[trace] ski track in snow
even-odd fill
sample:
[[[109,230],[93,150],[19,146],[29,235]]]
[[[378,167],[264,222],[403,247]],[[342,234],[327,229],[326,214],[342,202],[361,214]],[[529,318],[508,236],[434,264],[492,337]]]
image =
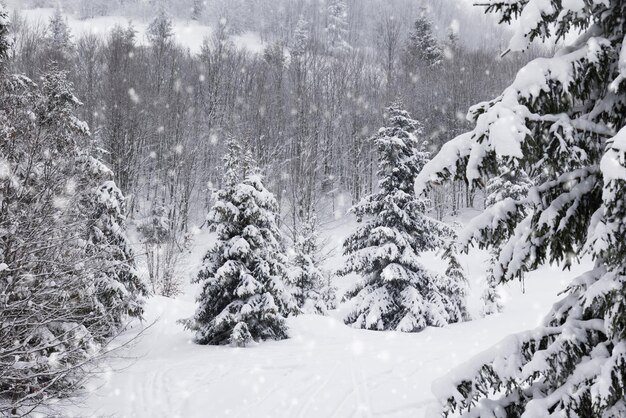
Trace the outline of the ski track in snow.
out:
[[[529,276],[525,284],[526,293],[522,295],[519,282],[504,288],[505,310],[502,314],[442,328],[429,328],[418,334],[366,331],[346,327],[341,320],[342,310],[332,312],[330,317],[306,315],[288,319],[291,338],[280,342],[271,341],[245,348],[202,346],[191,343],[192,334],[175,321],[193,315],[198,286],[190,286],[179,299],[152,297],[146,305],[146,321],[128,330],[121,340],[130,339],[144,328],[144,333],[130,346],[111,358],[106,364],[115,370],[91,381],[77,406],[64,413],[75,416],[152,417],[290,417],[359,417],[431,417],[438,403],[430,391],[431,382],[462,362],[514,332],[530,329],[538,325],[569,280],[585,269],[580,265],[569,272],[562,272],[558,267],[547,267]],[[475,251],[462,259],[470,277],[474,310],[481,292],[487,254]],[[180,273],[188,278],[194,274],[211,239],[210,234],[200,234]],[[344,221],[332,227],[331,241],[337,242],[354,227],[352,222]],[[436,270],[443,269],[434,255],[426,255],[423,261]],[[340,256],[329,258],[325,268],[332,269],[342,262]],[[349,285],[349,278],[337,281],[340,289]]]

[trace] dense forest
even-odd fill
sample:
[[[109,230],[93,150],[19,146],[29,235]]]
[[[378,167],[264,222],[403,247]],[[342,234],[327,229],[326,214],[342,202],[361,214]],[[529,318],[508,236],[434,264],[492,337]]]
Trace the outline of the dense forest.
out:
[[[341,2],[321,7],[314,2],[270,2],[272,7],[262,7],[260,2],[245,6],[165,2],[148,6],[161,11],[150,21],[146,35],[147,43],[141,42],[132,25],[114,27],[107,34],[75,36],[60,12],[43,26],[31,23],[17,13],[12,17],[11,36],[14,40],[12,70],[36,80],[53,66],[67,73],[82,104],[77,115],[89,125],[94,138],[107,153],[102,158],[113,171],[117,184],[128,199],[128,215],[142,232],[150,256],[153,291],[169,294],[176,255],[183,247],[190,227],[201,225],[210,204],[211,190],[221,185],[221,162],[229,138],[236,138],[250,148],[279,204],[283,224],[295,240],[301,226],[315,216],[321,221],[342,212],[376,187],[376,151],[370,139],[384,122],[384,108],[397,101],[423,124],[430,151],[436,151],[446,141],[469,127],[464,114],[471,104],[494,96],[513,76],[521,60],[528,60],[528,54],[500,59],[498,46],[478,47],[461,41],[456,26],[435,29],[431,17],[446,15],[431,8],[446,9],[439,3],[425,7],[407,0],[383,7],[384,13],[365,14],[373,9]],[[173,40],[172,10],[188,10],[198,6],[197,19],[205,18],[216,26],[213,36],[205,40],[201,53],[195,55]],[[460,183],[433,192],[433,208],[438,219],[474,203],[474,194]],[[262,32],[268,43],[260,55],[235,47],[229,37],[241,27]],[[90,2],[69,2],[64,6],[81,13],[87,3],[94,6],[93,14],[109,12],[109,1],[98,7]],[[255,16],[255,6],[279,20],[255,19],[255,24],[245,22]],[[129,2],[115,7],[147,11],[148,4]],[[229,13],[215,21],[223,10]],[[158,232],[147,225],[158,225]]]

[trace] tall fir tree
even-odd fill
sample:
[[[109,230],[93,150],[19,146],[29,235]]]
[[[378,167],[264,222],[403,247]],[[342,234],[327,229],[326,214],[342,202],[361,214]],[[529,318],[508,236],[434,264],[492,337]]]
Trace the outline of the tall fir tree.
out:
[[[94,274],[93,283],[96,316],[106,318],[103,324],[105,333],[112,335],[123,327],[129,318],[142,318],[143,312],[144,298],[149,295],[147,284],[140,278],[135,266],[135,256],[126,233],[125,198],[113,180],[112,172],[97,159],[92,156],[84,156],[83,161],[85,168],[97,182],[91,181],[91,186],[82,202],[82,210],[88,214],[87,234],[88,234],[86,255],[99,267]]]
[[[40,106],[41,124],[48,132],[51,142],[61,147],[56,149],[46,148],[44,158],[50,156],[57,161],[54,166],[62,175],[58,180],[63,190],[58,189],[52,203],[59,208],[61,219],[77,220],[73,232],[82,234],[78,246],[66,245],[66,249],[74,251],[76,258],[86,260],[78,263],[85,268],[76,272],[83,280],[92,297],[90,311],[85,313],[86,318],[83,322],[95,336],[111,336],[121,329],[128,317],[141,317],[143,310],[143,297],[147,295],[147,288],[136,272],[134,257],[126,235],[124,208],[124,197],[115,184],[111,170],[101,162],[87,125],[73,115],[81,103],[73,94],[73,86],[67,79],[67,74],[63,71],[53,69],[42,80],[42,102]],[[69,158],[70,163],[64,162],[63,158]]]
[[[327,44],[331,55],[342,55],[351,51],[352,47],[349,42],[348,17],[348,8],[344,0],[330,0],[328,8],[328,20],[326,28]]]
[[[361,278],[348,294],[350,310],[344,321],[355,327],[376,330],[397,330],[407,332],[417,332],[428,326],[441,326],[459,319],[456,314],[459,309],[449,297],[442,286],[445,282],[442,278],[425,268],[419,260],[420,253],[441,248],[452,233],[450,228],[426,216],[427,202],[415,196],[412,183],[428,159],[428,154],[420,144],[421,126],[396,104],[388,109],[389,126],[381,129],[374,139],[379,157],[379,191],[366,197],[352,209],[362,226],[344,242],[344,252],[348,257],[346,266],[339,273],[343,275],[355,273]]]
[[[102,344],[119,331],[124,317],[141,314],[141,299],[131,286],[126,288],[128,272],[132,272],[132,259],[127,258],[128,248],[123,240],[123,225],[119,222],[105,226],[101,215],[91,209],[98,207],[98,189],[105,184],[102,176],[93,171],[107,171],[94,156],[88,127],[75,116],[76,107],[80,105],[64,72],[53,68],[41,78],[41,86],[24,77],[7,74],[6,48],[8,44],[6,27],[9,23],[4,11],[0,6],[0,54],[2,61],[0,78],[0,312],[0,416],[6,413],[25,414],[47,398],[68,395],[84,380],[91,359],[102,350]],[[122,293],[114,302],[99,284],[105,282]],[[93,227],[100,225],[104,236],[116,235],[117,239],[105,242],[96,240]]]
[[[42,58],[45,65],[56,67],[66,70],[70,69],[75,48],[69,26],[61,10],[57,8],[50,19],[44,40],[44,55]]]
[[[301,58],[305,53],[309,44],[311,36],[308,23],[301,15],[295,27],[291,49],[291,55],[297,59],[301,59]]]
[[[421,69],[434,67],[441,63],[444,57],[443,50],[433,32],[431,20],[428,17],[425,9],[422,9],[420,16],[416,19],[406,42],[404,54],[405,65],[414,73],[418,73]]]
[[[475,417],[621,417],[626,415],[626,246],[624,238],[626,230],[626,95],[625,0],[566,2],[553,0],[486,1],[487,10],[499,13],[504,23],[518,18],[518,25],[508,48],[513,51],[523,50],[534,40],[545,40],[551,37],[564,38],[574,30],[582,32],[576,40],[565,39],[567,43],[553,57],[534,59],[519,72],[514,82],[495,100],[477,105],[470,110],[469,116],[475,123],[474,130],[449,142],[425,169],[416,182],[416,189],[421,192],[427,185],[457,175],[474,184],[480,184],[483,177],[498,175],[499,162],[523,169],[536,180],[526,198],[507,198],[491,207],[473,223],[474,231],[467,238],[487,247],[508,240],[500,252],[497,279],[503,282],[518,278],[546,263],[559,263],[567,268],[580,256],[589,255],[595,260],[595,267],[570,283],[564,297],[553,307],[542,326],[532,331],[512,336],[496,348],[480,355],[436,385],[436,391],[444,403],[444,415]]]
[[[278,340],[287,338],[286,316],[299,312],[291,288],[287,282],[286,260],[282,236],[276,222],[278,206],[274,197],[263,185],[260,176],[248,173],[241,181],[242,172],[255,170],[241,166],[250,163],[239,144],[231,140],[228,147],[229,151],[225,158],[225,187],[215,193],[215,202],[209,213],[207,220],[211,229],[217,233],[217,243],[206,253],[203,266],[196,279],[203,287],[197,300],[198,306],[195,316],[184,322],[187,328],[195,331],[195,341],[199,344],[246,346],[249,342],[271,339]]]

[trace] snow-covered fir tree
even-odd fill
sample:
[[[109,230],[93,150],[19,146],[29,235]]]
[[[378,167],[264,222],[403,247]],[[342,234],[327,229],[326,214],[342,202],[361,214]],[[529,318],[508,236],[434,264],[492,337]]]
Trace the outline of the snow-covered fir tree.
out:
[[[248,145],[240,143],[238,139],[234,137],[229,137],[226,144],[226,152],[224,158],[224,166],[225,172],[223,178],[224,188],[231,188],[251,175],[259,174],[257,164]]]
[[[228,153],[225,158],[225,187],[215,193],[213,205],[207,219],[209,225],[217,234],[217,241],[205,256],[203,266],[195,281],[202,284],[202,291],[197,300],[198,306],[195,316],[185,322],[186,326],[195,332],[195,341],[200,344],[245,346],[251,341],[287,339],[286,315],[299,312],[292,290],[287,281],[286,260],[281,232],[277,225],[277,204],[273,195],[265,188],[259,175],[250,173],[241,181],[241,147],[235,141],[230,141]]]
[[[328,9],[328,20],[326,28],[326,33],[329,51],[333,55],[340,55],[345,54],[351,51],[352,47],[349,42],[348,19],[348,9],[344,0],[331,0]]]
[[[96,303],[97,317],[104,317],[103,324],[111,334],[122,328],[129,317],[141,317],[143,313],[143,298],[149,294],[147,285],[139,276],[136,270],[134,254],[126,235],[125,198],[112,179],[112,172],[98,160],[90,156],[85,158],[86,169],[98,180],[84,198],[85,212],[89,214],[87,256],[92,258],[99,267],[95,275],[93,284]]]
[[[85,284],[75,270],[79,252],[74,245],[62,248],[77,237],[68,229],[80,227],[80,222],[64,225],[68,219],[62,216],[70,190],[66,186],[70,169],[66,164],[75,154],[75,135],[64,135],[53,127],[58,121],[47,117],[47,99],[37,85],[23,76],[15,76],[7,73],[7,27],[9,23],[5,10],[0,5],[0,53],[2,61],[0,100],[0,226],[0,415],[17,414],[36,404],[49,393],[61,393],[74,385],[74,375],[70,371],[75,364],[87,359],[94,339],[81,323],[83,311],[88,311],[92,306],[90,298],[84,293]],[[76,135],[80,137],[87,132],[82,126],[74,125]]]
[[[310,31],[308,27],[309,25],[307,21],[301,16],[298,21],[294,32],[292,45],[291,50],[291,55],[296,58],[300,58],[305,54],[308,44],[310,41]]]
[[[415,21],[406,44],[404,53],[407,67],[415,69],[414,72],[419,73],[419,68],[427,68],[435,66],[441,63],[444,55],[443,50],[433,33],[431,21],[427,15],[425,10],[423,9],[420,15]]]
[[[500,251],[497,280],[503,282],[518,278],[546,263],[560,263],[566,268],[579,256],[588,255],[595,259],[595,267],[574,280],[538,329],[510,337],[496,348],[478,356],[437,386],[437,392],[444,403],[444,415],[475,417],[549,417],[626,417],[626,240],[626,192],[626,48],[624,44],[626,2],[622,0],[567,2],[543,0],[485,1],[489,11],[499,12],[504,23],[518,17],[518,26],[508,47],[513,51],[524,50],[533,40],[545,40],[555,35],[567,42],[553,57],[534,59],[520,71],[513,83],[495,100],[477,105],[468,113],[476,128],[446,144],[437,157],[426,166],[416,183],[416,190],[421,191],[429,184],[456,175],[476,185],[486,176],[498,176],[498,162],[503,161],[510,167],[519,167],[536,179],[527,197],[503,199],[472,222],[473,231],[467,237],[485,247],[508,240]],[[582,33],[575,41],[566,36],[574,31]]]
[[[499,169],[499,175],[491,179],[487,182],[486,189],[487,196],[485,202],[485,207],[491,207],[507,198],[518,200],[525,198],[532,184],[531,180],[522,168],[517,168],[511,169],[502,164]],[[499,271],[502,267],[499,264],[499,249],[502,245],[506,244],[506,240],[495,244],[490,251],[490,256],[489,267],[487,271],[486,286],[482,296],[483,306],[482,312],[484,316],[499,312],[503,309],[502,301],[498,291],[498,282],[496,277],[500,277]]]
[[[0,7],[0,203],[0,384],[0,415],[27,413],[47,397],[68,395],[83,382],[91,358],[102,350],[102,344],[119,331],[125,317],[142,314],[140,283],[135,281],[131,256],[124,238],[123,224],[120,218],[107,220],[100,209],[100,187],[113,184],[103,182],[102,172],[109,172],[94,156],[88,126],[74,115],[79,103],[65,72],[52,68],[37,85],[27,78],[7,73],[7,27],[9,23],[5,11]],[[102,233],[98,237],[95,227]]]
[[[68,234],[81,234],[77,245],[65,244],[65,251],[74,255],[80,262],[75,274],[81,277],[92,299],[90,312],[85,313],[86,317],[83,322],[96,337],[111,336],[121,329],[129,317],[141,317],[143,310],[143,296],[147,295],[146,284],[137,276],[133,254],[126,236],[124,209],[124,197],[113,180],[113,173],[99,159],[99,150],[95,148],[86,124],[72,115],[81,104],[73,94],[72,85],[63,71],[53,70],[42,79],[41,125],[48,131],[51,142],[63,144],[61,148],[53,151],[45,149],[60,161],[54,165],[62,175],[57,181],[65,188],[56,192],[56,205],[61,212],[57,215],[62,219],[71,219],[73,223],[64,227],[71,228]]]
[[[72,38],[71,32],[66,20],[60,9],[56,8],[54,15],[50,19],[46,34],[44,41],[44,46],[45,50],[43,59],[48,61],[44,64],[48,65],[52,64],[58,66],[63,69],[69,69],[72,57],[75,47]]]
[[[314,314],[325,314],[328,310],[336,308],[336,290],[330,283],[330,279],[319,267],[320,262],[319,257],[320,250],[319,235],[317,231],[317,221],[315,217],[304,224],[294,244],[293,253],[288,276],[294,289],[294,293],[298,306],[303,313]]]
[[[457,315],[459,308],[443,288],[446,281],[422,265],[418,258],[421,252],[442,248],[446,238],[453,234],[450,228],[426,216],[427,202],[416,196],[413,190],[413,181],[428,159],[428,153],[420,145],[421,126],[396,104],[388,109],[389,126],[381,129],[374,139],[379,159],[379,191],[366,197],[352,209],[361,225],[356,232],[347,238],[344,244],[344,253],[348,256],[347,265],[338,272],[343,275],[356,273],[360,279],[354,289],[347,293],[350,309],[344,321],[355,327],[376,330],[396,330],[408,332],[420,331],[427,326],[441,326],[459,319]]]

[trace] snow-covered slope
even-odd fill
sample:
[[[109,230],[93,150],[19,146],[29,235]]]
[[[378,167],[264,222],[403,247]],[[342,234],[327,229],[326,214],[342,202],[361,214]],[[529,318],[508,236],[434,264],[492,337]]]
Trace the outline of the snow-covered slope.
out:
[[[431,383],[455,366],[496,343],[510,333],[530,329],[536,326],[576,271],[566,272],[547,267],[529,276],[525,284],[526,293],[522,294],[519,283],[505,288],[506,307],[504,313],[487,318],[441,328],[430,328],[418,334],[364,331],[347,327],[340,320],[341,312],[333,312],[332,317],[304,316],[289,319],[291,339],[279,342],[266,342],[246,349],[194,345],[190,335],[175,321],[193,315],[196,287],[190,286],[181,298],[174,300],[156,296],[148,301],[145,324],[138,324],[119,340],[119,344],[143,331],[135,342],[117,353],[106,365],[110,370],[89,383],[89,391],[70,412],[77,416],[165,417],[432,417],[437,403],[431,392]],[[482,290],[486,254],[476,251],[462,259],[471,276],[474,309],[478,307],[478,295]],[[188,255],[186,274],[192,275],[210,241],[210,234],[199,234],[195,249]],[[328,227],[329,246],[339,244],[355,225],[347,217]],[[424,259],[434,269],[442,268],[433,254]],[[341,256],[327,259],[326,267],[331,268],[341,262]],[[339,284],[343,289],[350,284],[345,280]]]

